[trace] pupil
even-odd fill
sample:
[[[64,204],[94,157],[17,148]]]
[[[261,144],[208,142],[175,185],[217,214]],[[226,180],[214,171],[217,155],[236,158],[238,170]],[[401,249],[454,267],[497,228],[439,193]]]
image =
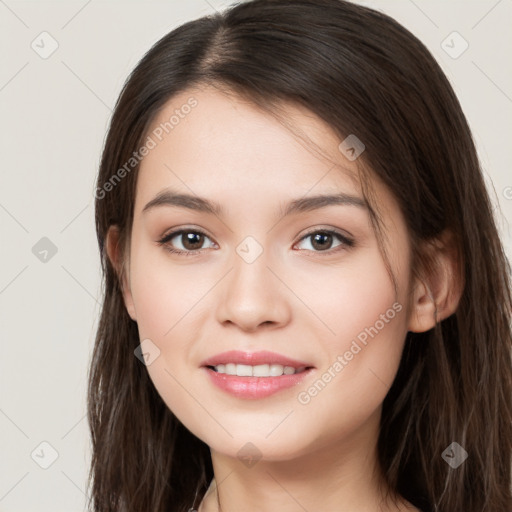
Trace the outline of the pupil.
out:
[[[187,247],[187,244],[193,245],[197,245],[201,246],[202,244],[202,237],[204,236],[198,233],[187,233],[185,237],[185,243],[183,244],[185,248],[190,249],[190,250],[197,249],[197,247]]]
[[[329,248],[331,244],[332,240],[332,235],[331,235],[327,233],[319,233],[314,236],[313,241],[313,246],[316,248],[325,249],[326,247]],[[325,238],[329,239],[327,245],[326,243],[318,242],[323,238],[325,242]],[[315,244],[317,244],[319,243],[318,247],[315,247]]]

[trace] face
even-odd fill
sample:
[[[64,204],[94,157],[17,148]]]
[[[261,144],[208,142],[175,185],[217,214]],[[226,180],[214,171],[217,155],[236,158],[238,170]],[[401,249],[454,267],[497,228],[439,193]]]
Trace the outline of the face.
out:
[[[206,88],[191,90],[173,98],[158,115],[148,133],[155,143],[142,161],[137,183],[125,295],[125,303],[150,354],[147,371],[166,404],[187,428],[217,452],[234,457],[250,441],[267,460],[288,460],[339,444],[378,424],[381,404],[396,374],[407,330],[410,251],[404,219],[390,192],[378,181],[373,182],[388,239],[388,258],[399,288],[396,295],[370,221],[357,178],[356,163],[348,160],[338,149],[340,141],[326,124],[309,112],[289,106],[287,111],[294,125],[325,151],[322,157],[268,113],[264,113],[246,101]],[[221,355],[218,361],[207,361],[214,356],[233,350],[242,352],[237,366],[235,355]],[[279,362],[301,372],[280,376]],[[160,127],[175,114],[174,122],[167,134]],[[335,196],[339,200],[313,200],[318,196]],[[204,364],[225,364],[216,372]],[[250,356],[261,351],[268,352],[259,359]],[[273,370],[275,377],[257,377]],[[210,210],[198,197],[215,205]],[[234,369],[240,376],[226,375]]]

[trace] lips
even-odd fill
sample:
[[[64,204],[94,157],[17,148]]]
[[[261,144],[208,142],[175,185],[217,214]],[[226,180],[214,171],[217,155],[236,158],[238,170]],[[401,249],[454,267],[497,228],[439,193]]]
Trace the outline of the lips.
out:
[[[277,353],[268,351],[246,352],[236,350],[232,350],[218,354],[202,362],[200,366],[209,367],[213,367],[222,364],[235,364],[255,366],[267,364],[270,365],[279,365],[291,367],[296,369],[304,367],[307,368],[313,368],[313,365],[305,361],[301,361],[290,358]]]
[[[202,361],[201,365],[211,383],[223,391],[239,399],[262,399],[289,388],[296,386],[315,372],[315,368],[307,362],[293,359],[273,352],[265,351],[253,352],[227,351]],[[236,367],[238,375],[229,374]],[[259,372],[251,374],[253,370]]]

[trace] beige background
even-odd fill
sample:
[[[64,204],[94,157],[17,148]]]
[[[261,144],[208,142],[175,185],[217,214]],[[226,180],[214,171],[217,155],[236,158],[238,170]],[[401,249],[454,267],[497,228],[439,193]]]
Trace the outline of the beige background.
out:
[[[1,122],[0,221],[1,236],[0,271],[0,462],[0,512],[71,512],[84,510],[86,476],[90,453],[85,411],[86,372],[99,310],[100,273],[93,219],[94,180],[111,111],[125,78],[148,48],[166,33],[183,22],[228,6],[230,2],[213,0],[123,1],[30,1],[0,0],[0,118]],[[510,232],[506,220],[512,219],[511,127],[512,99],[512,71],[506,56],[512,53],[512,1],[399,0],[363,2],[390,14],[407,27],[428,46],[451,80],[472,128],[494,201],[508,255],[512,253]],[[457,58],[450,57],[441,46],[443,41],[455,30],[470,46]],[[447,40],[452,53],[463,49],[464,41],[455,35]],[[52,49],[52,44],[59,46],[47,59],[39,55]],[[52,254],[48,241],[39,241],[46,236],[58,252]]]

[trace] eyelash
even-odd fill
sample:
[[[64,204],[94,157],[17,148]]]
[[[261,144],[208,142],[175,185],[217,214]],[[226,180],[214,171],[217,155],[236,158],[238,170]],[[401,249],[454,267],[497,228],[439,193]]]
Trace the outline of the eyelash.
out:
[[[185,251],[173,248],[168,245],[169,241],[178,235],[186,233],[193,233],[202,235],[209,238],[207,234],[198,229],[179,229],[181,230],[174,231],[166,235],[156,243],[164,247],[165,250],[171,253],[179,255],[192,256],[200,254],[207,249],[200,249]],[[324,251],[311,251],[318,254],[324,253],[330,255],[344,249],[355,247],[355,241],[352,239],[336,231],[328,229],[318,229],[305,234],[299,241],[299,242],[317,233],[331,235],[338,238],[342,243],[334,248]],[[307,249],[302,249],[307,251]]]

